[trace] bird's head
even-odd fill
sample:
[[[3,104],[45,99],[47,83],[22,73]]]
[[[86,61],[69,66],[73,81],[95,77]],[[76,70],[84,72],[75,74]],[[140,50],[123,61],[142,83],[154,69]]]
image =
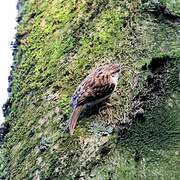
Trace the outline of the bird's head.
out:
[[[118,73],[119,74],[127,68],[127,66],[121,64],[115,63],[109,63],[111,64],[107,64],[100,67],[104,70],[102,71],[105,71],[113,76],[117,74]]]
[[[101,66],[94,70],[94,72],[99,73],[108,74],[114,77],[115,76],[116,76],[122,73],[122,70],[123,72],[126,68],[127,67],[121,64],[115,63],[108,63],[110,64],[106,64]]]
[[[107,72],[111,74],[112,76],[118,74],[121,70],[121,65],[117,63],[112,63],[114,64],[108,64],[107,67]]]

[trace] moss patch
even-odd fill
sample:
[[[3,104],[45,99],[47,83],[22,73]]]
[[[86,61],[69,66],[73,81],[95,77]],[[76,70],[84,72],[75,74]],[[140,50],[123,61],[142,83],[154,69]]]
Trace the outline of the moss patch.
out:
[[[19,13],[16,40],[13,46],[14,50],[14,62],[10,76],[9,99],[4,107],[4,112],[7,121],[11,127],[10,131],[6,137],[5,147],[8,155],[7,178],[24,179],[78,179],[82,178],[105,179],[146,179],[172,177],[176,179],[179,175],[178,165],[179,157],[179,104],[179,96],[178,92],[179,82],[179,62],[180,54],[178,36],[179,38],[179,29],[178,20],[170,19],[162,13],[157,14],[159,6],[153,1],[127,1],[90,0],[84,1],[79,0],[61,1],[56,0],[46,1],[28,1],[20,0],[19,5]],[[83,78],[95,67],[108,62],[118,62],[127,66],[119,81],[117,89],[110,99],[113,107],[102,107],[99,113],[91,113],[80,118],[74,135],[72,136],[65,132],[69,115],[71,111],[69,104],[72,93]],[[165,5],[178,16],[178,12],[173,7],[172,2],[168,1]],[[164,1],[157,4],[164,6]],[[113,130],[117,133],[112,134]]]

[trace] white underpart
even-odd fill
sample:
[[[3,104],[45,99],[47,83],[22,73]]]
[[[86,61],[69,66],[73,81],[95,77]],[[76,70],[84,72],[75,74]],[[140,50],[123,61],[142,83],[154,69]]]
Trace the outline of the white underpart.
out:
[[[115,74],[111,77],[113,82],[115,83],[115,88],[114,91],[116,89],[118,81],[119,74],[117,73]]]

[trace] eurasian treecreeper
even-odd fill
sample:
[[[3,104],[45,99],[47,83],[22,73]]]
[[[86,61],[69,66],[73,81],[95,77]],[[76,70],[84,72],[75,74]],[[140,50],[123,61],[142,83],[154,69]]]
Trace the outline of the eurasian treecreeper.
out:
[[[102,65],[90,73],[80,84],[75,91],[72,97],[71,102],[73,109],[73,111],[70,117],[69,122],[69,130],[70,134],[73,134],[77,121],[82,110],[88,106],[92,106],[101,102],[107,99],[113,92],[116,88],[118,80],[119,75],[121,70],[122,69],[120,64],[115,63],[111,63],[111,64]]]

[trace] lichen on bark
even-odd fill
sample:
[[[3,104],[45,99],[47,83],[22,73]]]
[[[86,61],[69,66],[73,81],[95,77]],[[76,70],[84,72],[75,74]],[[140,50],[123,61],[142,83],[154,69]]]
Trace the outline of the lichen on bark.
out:
[[[7,123],[10,128],[1,151],[6,153],[6,169],[3,168],[3,176],[7,179],[111,179],[163,179],[167,178],[176,179],[180,176],[179,161],[180,133],[180,120],[179,92],[180,82],[179,78],[180,66],[180,43],[179,39],[180,31],[179,1],[147,0],[142,1],[114,0],[78,0],[60,1],[56,0],[44,1],[31,0],[31,1],[20,0],[18,5],[19,13],[16,40],[13,46],[14,61],[9,79],[9,99],[3,108]],[[105,106],[97,107],[99,111],[88,111],[80,118],[74,135],[70,136],[65,130],[71,110],[69,106],[70,97],[78,84],[93,68],[107,62],[117,62],[127,66],[126,71],[121,75],[117,89],[110,99],[111,107]]]

